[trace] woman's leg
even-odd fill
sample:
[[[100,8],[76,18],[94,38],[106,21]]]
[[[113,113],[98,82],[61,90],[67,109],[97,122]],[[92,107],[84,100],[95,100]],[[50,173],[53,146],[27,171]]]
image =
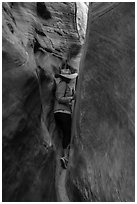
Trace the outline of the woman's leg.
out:
[[[68,145],[70,144],[71,136],[71,114],[61,113],[63,112],[59,112],[55,113],[55,119],[57,124],[62,131],[63,133],[63,138],[62,143],[63,149],[67,149]]]
[[[68,145],[70,144],[71,136],[71,114],[66,114],[64,115],[63,128],[63,132],[64,136],[63,134],[63,139],[62,143],[63,149],[67,149]]]
[[[64,169],[65,168],[66,170],[67,166],[69,154],[69,150],[68,147],[70,143],[71,137],[71,114],[61,113],[62,112],[59,112],[55,113],[55,120],[60,129],[62,130],[63,134],[62,146],[63,148],[63,157],[61,159],[61,163]]]

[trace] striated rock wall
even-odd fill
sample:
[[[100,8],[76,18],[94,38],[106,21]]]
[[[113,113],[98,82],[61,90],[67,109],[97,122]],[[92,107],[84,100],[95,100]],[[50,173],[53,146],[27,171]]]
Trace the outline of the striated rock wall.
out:
[[[58,132],[54,121],[53,112],[55,85],[54,76],[58,71],[60,65],[65,58],[69,56],[69,59],[72,59],[71,66],[74,58],[76,62],[76,57],[80,50],[81,45],[76,24],[76,7],[75,3],[31,2],[5,2],[2,6],[3,28],[2,38],[3,88],[3,96],[2,100],[3,108],[3,137],[2,141],[3,145],[3,158],[2,162],[3,174],[3,201],[13,202],[40,201],[57,201],[55,180],[56,164],[56,151],[59,140]],[[78,69],[78,63],[75,64],[73,68]]]
[[[74,118],[73,119],[73,125],[72,136],[73,136],[69,169],[67,173],[67,180],[66,185],[68,194],[71,201],[96,201],[101,202],[108,201],[124,201],[133,202],[135,199],[135,140],[134,113],[135,91],[134,87],[135,83],[135,72],[134,68],[135,62],[134,54],[135,35],[134,31],[135,25],[135,3],[105,3],[90,3],[89,10],[89,17],[87,29],[86,40],[83,52],[80,68],[77,92],[77,98]]]
[[[87,24],[87,20],[88,14],[87,16],[88,10],[88,8],[89,2],[76,2],[76,13],[77,19],[76,17],[77,28],[80,40],[80,41],[84,43],[85,36],[86,32]]]

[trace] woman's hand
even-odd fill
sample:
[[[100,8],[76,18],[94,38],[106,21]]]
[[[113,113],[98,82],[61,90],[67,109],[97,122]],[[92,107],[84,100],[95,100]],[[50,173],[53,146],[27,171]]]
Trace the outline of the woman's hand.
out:
[[[73,97],[68,97],[68,104],[71,105],[72,105],[72,103]]]
[[[75,100],[76,98],[76,92],[73,88],[72,90],[72,100]]]

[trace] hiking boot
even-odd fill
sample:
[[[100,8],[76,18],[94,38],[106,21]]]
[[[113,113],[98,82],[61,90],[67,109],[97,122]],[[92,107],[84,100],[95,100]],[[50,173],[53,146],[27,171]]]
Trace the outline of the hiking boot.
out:
[[[60,160],[61,162],[61,166],[65,169],[67,169],[68,160],[64,157],[63,156]]]

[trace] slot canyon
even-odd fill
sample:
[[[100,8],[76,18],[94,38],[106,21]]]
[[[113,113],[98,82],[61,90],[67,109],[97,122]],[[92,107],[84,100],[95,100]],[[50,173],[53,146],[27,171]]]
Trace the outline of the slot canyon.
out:
[[[2,5],[2,202],[126,202],[135,202],[135,3],[131,2],[91,2],[87,3],[81,2],[3,2]],[[61,142],[62,138],[54,118],[54,107],[56,86],[55,75],[59,73],[59,68],[65,58],[68,58],[67,64],[79,73],[76,88],[76,98],[74,110],[72,116],[72,131],[68,166],[66,170],[62,169],[60,162]]]

